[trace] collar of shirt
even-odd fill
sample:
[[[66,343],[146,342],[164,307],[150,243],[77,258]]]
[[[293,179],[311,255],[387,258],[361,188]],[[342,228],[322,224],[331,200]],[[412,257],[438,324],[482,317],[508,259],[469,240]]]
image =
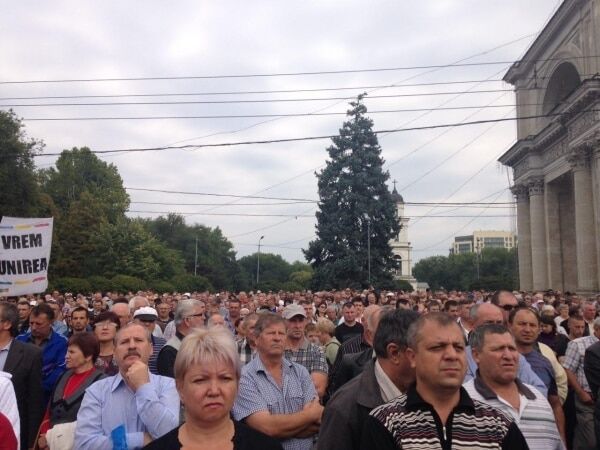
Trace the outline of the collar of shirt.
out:
[[[425,407],[434,410],[433,406],[424,400],[417,391],[415,382],[409,388],[406,395],[407,396],[406,403],[406,408],[412,410],[419,410]],[[475,412],[475,406],[473,401],[465,390],[461,385],[460,390],[460,396],[458,404],[455,406],[454,410],[460,410],[474,414]]]
[[[53,333],[54,335],[54,330],[51,329],[49,335],[45,338],[40,341],[39,347],[43,347],[51,340]],[[35,342],[35,340],[32,333],[30,332],[28,339],[28,342],[33,344],[36,345]]]
[[[287,351],[296,352],[300,351],[301,350],[306,350],[308,349],[310,345],[310,341],[305,337],[304,336],[302,343],[298,348],[299,349],[294,349],[290,347],[286,348]]]
[[[0,352],[6,351],[7,352],[9,351],[12,343],[14,339],[12,337],[4,347],[0,348]]]
[[[114,392],[121,384],[122,382],[126,387],[127,385],[120,372],[120,370],[115,376],[114,374],[113,380],[111,384],[111,392]]]
[[[261,358],[259,353],[259,357],[253,359],[253,363],[254,361],[256,365],[256,373],[262,372],[266,374],[266,373],[270,373],[269,372],[264,365]],[[285,372],[286,367],[290,367],[294,364],[285,358],[282,357],[281,360],[282,364],[282,368]]]
[[[481,378],[478,369],[474,382],[474,386],[477,391],[487,400],[494,399],[498,399],[497,395]],[[535,400],[536,398],[535,394],[517,378],[515,380],[519,394],[530,400]]]
[[[401,395],[402,391],[392,382],[388,376],[381,367],[379,361],[375,360],[374,371],[375,377],[381,393],[384,402],[388,402]]]

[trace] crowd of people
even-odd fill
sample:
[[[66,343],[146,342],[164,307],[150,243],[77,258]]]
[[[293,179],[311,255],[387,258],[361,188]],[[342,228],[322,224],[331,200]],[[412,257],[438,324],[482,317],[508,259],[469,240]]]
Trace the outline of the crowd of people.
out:
[[[540,449],[597,449],[600,441],[600,299],[559,292],[396,292],[346,289],[320,292],[158,293],[58,293],[0,299],[0,449],[175,449],[179,448],[321,450],[467,448]]]

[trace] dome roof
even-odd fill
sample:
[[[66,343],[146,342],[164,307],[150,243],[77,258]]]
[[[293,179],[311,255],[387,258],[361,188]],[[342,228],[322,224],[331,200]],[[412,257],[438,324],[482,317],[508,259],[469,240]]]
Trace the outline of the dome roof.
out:
[[[395,203],[404,203],[403,197],[399,194],[395,186],[394,187],[394,188],[391,195],[392,198]]]

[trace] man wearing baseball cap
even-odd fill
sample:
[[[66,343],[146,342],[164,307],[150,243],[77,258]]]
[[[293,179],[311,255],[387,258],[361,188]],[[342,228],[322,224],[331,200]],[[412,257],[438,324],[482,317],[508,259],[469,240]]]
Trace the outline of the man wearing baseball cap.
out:
[[[295,304],[289,304],[283,311],[282,316],[286,322],[286,331],[287,337],[284,355],[286,359],[302,365],[307,368],[318,394],[321,399],[325,393],[327,387],[328,371],[328,367],[325,356],[322,350],[307,339],[304,333],[307,321],[305,309],[301,305]]]
[[[133,322],[142,325],[148,330],[151,335],[153,351],[148,362],[148,366],[151,373],[158,375],[157,364],[157,360],[159,352],[166,343],[164,338],[156,336],[154,332],[156,329],[160,330],[160,327],[156,327],[156,322],[158,318],[158,314],[154,308],[147,306],[143,306],[135,311],[133,315]]]

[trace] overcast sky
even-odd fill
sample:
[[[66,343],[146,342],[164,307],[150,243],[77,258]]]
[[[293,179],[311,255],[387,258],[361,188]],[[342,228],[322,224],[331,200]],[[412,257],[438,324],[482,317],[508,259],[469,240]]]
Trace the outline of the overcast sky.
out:
[[[552,0],[288,1],[54,1],[22,1],[6,3],[0,15],[0,81],[24,81],[269,74],[403,68],[395,70],[310,75],[49,83],[0,83],[0,109],[12,108],[25,120],[27,135],[45,141],[47,154],[76,146],[102,150],[281,139],[337,134],[350,100],[331,100],[369,92],[366,102],[376,130],[382,130],[514,117],[514,93],[501,79],[512,61],[518,60],[561,2]],[[117,166],[127,188],[303,199],[318,199],[315,173],[327,159],[327,140],[98,155]],[[515,122],[408,131],[379,135],[386,167],[406,202],[510,202],[509,175],[496,159],[515,142]],[[235,246],[238,257],[256,252],[259,238],[264,235],[261,251],[280,254],[289,261],[304,259],[301,250],[314,236],[315,204],[258,199],[158,193],[130,190],[131,216],[154,217],[169,211],[187,213],[185,221],[220,228]],[[413,261],[436,254],[447,254],[454,236],[482,229],[514,230],[514,211],[498,205],[484,209],[406,205],[406,214],[412,218],[408,236],[413,246]],[[12,100],[13,98],[137,94],[203,94],[280,90],[297,91],[276,93]],[[197,102],[181,104],[77,106],[23,106],[31,103]],[[125,117],[284,115],[309,113],[313,116],[129,120]],[[36,121],[30,119],[81,118],[119,118],[114,120],[70,120]],[[38,157],[38,168],[51,166],[56,157]],[[468,66],[430,68],[460,62]],[[228,100],[246,103],[196,103]],[[333,88],[354,89],[306,91],[298,90]],[[275,99],[311,101],[264,102]]]

